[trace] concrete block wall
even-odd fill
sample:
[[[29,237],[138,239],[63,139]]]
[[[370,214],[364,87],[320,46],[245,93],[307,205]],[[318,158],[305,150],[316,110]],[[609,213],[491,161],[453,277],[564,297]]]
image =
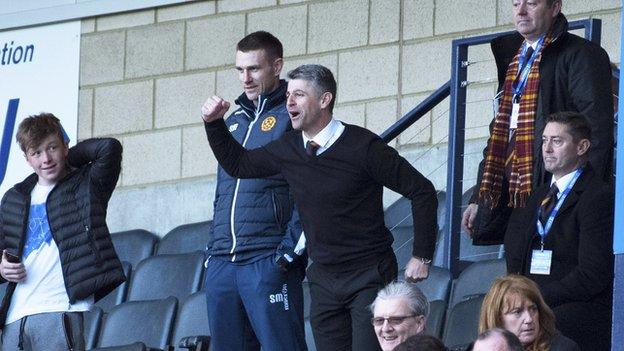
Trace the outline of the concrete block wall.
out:
[[[205,137],[199,113],[201,103],[215,93],[232,101],[242,92],[233,67],[236,41],[255,30],[269,30],[282,40],[285,50],[284,76],[287,71],[305,63],[319,63],[331,68],[339,82],[335,117],[346,122],[361,125],[379,134],[450,78],[451,43],[453,39],[512,29],[510,0],[213,0],[198,1],[82,20],[78,139],[113,135],[125,145],[122,175],[109,207],[109,223],[113,231],[144,227],[161,236],[180,224],[205,220],[212,218],[216,163]],[[466,183],[470,182],[487,134],[487,126],[492,116],[491,98],[496,88],[495,68],[488,45],[470,49],[469,58],[477,63],[470,67],[468,97]],[[449,105],[447,99],[392,143],[440,188],[445,188],[446,150]],[[620,59],[620,0],[564,0],[563,10],[570,20],[590,17],[603,19],[603,45],[616,63]],[[384,202],[388,204],[398,196],[388,192]]]

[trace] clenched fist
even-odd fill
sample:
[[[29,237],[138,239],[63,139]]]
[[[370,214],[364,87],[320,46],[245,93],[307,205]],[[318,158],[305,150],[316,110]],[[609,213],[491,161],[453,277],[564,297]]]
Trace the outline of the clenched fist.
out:
[[[218,119],[222,119],[230,107],[230,103],[217,96],[214,96],[206,100],[201,109],[202,115],[203,120],[207,123],[212,122]]]

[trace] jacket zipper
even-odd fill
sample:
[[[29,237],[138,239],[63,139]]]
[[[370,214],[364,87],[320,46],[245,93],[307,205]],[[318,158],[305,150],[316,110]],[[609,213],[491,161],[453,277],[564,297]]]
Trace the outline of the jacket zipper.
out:
[[[231,261],[231,262],[235,262],[236,256],[234,253],[237,243],[234,225],[235,212],[237,197],[241,179],[237,179],[232,202],[230,218],[230,227],[232,239],[232,247],[229,254],[233,254]],[[254,114],[254,119],[250,123],[247,130],[246,135],[243,141],[242,145],[244,148],[251,134],[253,127],[261,113],[264,106],[260,99],[260,95],[258,98],[258,105],[261,108],[256,110]]]

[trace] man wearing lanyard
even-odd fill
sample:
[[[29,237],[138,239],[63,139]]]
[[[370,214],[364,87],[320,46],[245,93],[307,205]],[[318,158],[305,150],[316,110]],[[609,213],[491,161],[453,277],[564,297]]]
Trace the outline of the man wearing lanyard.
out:
[[[552,176],[551,185],[542,185],[529,197],[526,208],[513,212],[505,236],[513,236],[516,240],[506,242],[505,248],[508,272],[525,275],[538,284],[546,302],[555,312],[557,327],[563,334],[578,343],[583,350],[610,350],[610,342],[613,272],[612,244],[614,193],[613,187],[599,178],[588,160],[591,136],[591,128],[584,116],[575,112],[559,112],[548,117],[542,138],[543,166]]]
[[[512,5],[515,25],[517,32],[494,39],[491,44],[498,70],[500,100],[496,115],[490,127],[490,136],[477,176],[477,187],[462,218],[462,228],[472,236],[475,244],[500,244],[511,210],[524,206],[529,195],[538,187],[548,182],[550,175],[543,167],[540,140],[548,115],[560,111],[576,111],[581,113],[590,121],[592,136],[592,148],[588,156],[597,176],[606,179],[612,178],[613,139],[613,107],[610,83],[611,79],[610,62],[607,54],[601,47],[568,32],[568,22],[561,12],[562,0],[512,0]]]

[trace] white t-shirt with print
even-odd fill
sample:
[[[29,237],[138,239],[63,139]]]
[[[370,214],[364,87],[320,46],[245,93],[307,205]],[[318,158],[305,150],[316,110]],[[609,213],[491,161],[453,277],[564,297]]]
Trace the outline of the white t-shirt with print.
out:
[[[31,192],[31,200],[29,212],[28,225],[22,257],[26,272],[25,280],[17,284],[7,315],[6,325],[29,315],[50,312],[79,311],[87,311],[93,302],[93,297],[70,304],[64,283],[58,247],[52,236],[47,216],[46,205],[47,196],[55,185],[47,186],[37,184]]]

